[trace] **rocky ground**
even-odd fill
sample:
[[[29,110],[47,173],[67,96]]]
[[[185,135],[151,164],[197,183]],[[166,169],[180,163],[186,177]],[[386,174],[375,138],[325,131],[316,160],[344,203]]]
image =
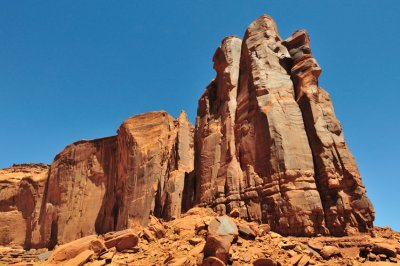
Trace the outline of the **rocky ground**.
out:
[[[26,251],[18,247],[0,247],[0,265],[135,265],[268,265],[295,265],[299,266],[312,265],[394,265],[400,263],[400,234],[387,227],[383,228],[375,227],[372,235],[363,235],[340,237],[285,237],[269,230],[269,226],[265,224],[250,223],[238,218],[230,218],[226,216],[218,216],[212,210],[203,208],[193,208],[180,218],[167,222],[162,222],[152,216],[148,228],[135,228],[117,232],[113,232],[100,236],[88,236],[57,247],[53,252],[45,249]]]

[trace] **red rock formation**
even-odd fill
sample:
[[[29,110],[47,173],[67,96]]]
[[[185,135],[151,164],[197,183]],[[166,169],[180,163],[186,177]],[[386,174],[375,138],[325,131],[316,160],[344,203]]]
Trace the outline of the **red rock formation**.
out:
[[[196,202],[208,203],[209,204],[215,203],[218,212],[224,214],[226,211],[225,202],[227,197],[239,197],[242,174],[239,163],[236,156],[235,137],[234,131],[236,110],[236,104],[241,46],[241,40],[236,37],[227,37],[222,42],[221,46],[217,49],[213,58],[214,64],[214,68],[217,72],[217,76],[210,84],[199,100],[198,115],[196,123],[195,144],[197,154],[195,163],[196,167],[197,187]],[[231,203],[229,210],[239,206],[236,201]]]
[[[111,137],[88,141],[80,141],[66,147],[61,153],[57,155],[52,163],[47,186],[45,202],[41,216],[41,226],[43,242],[47,245],[53,246],[57,243],[66,243],[85,236],[95,234],[96,232],[111,231],[114,227],[114,215],[110,216],[99,216],[104,210],[104,204],[113,205],[113,193],[112,189],[116,178],[115,171],[117,165],[116,162],[117,141],[116,137]],[[96,230],[96,220],[100,226],[100,230]]]
[[[318,78],[322,70],[312,55],[308,36],[305,31],[297,31],[284,42],[292,57],[291,75],[295,85],[296,99],[301,109],[314,159],[317,185],[320,193],[324,209],[326,223],[332,235],[340,235],[366,231],[371,228],[374,217],[374,212],[372,204],[366,196],[366,192],[355,161],[346,144],[340,123],[337,119],[328,93],[318,86]]]
[[[43,194],[48,173],[49,165],[39,164],[20,164],[4,169],[0,169],[0,245],[19,245],[29,248],[40,243],[40,235],[38,225],[39,216],[42,203]]]
[[[122,229],[132,224],[138,224],[145,225],[148,221],[150,213],[166,219],[179,216],[181,212],[182,197],[184,186],[185,176],[193,170],[193,127],[187,120],[186,114],[182,112],[180,117],[176,120],[165,112],[153,112],[135,116],[125,121],[118,131],[118,141],[119,153],[117,198],[120,199],[117,229]]]
[[[194,158],[193,136],[194,128],[187,120],[187,115],[183,111],[177,120],[164,112],[153,112],[131,117],[122,124],[116,136],[93,140],[76,142],[68,146],[56,156],[49,171],[48,167],[43,165],[24,165],[0,170],[0,220],[2,228],[0,235],[0,244],[18,244],[27,247],[52,247],[58,244],[63,244],[88,235],[107,232],[139,225],[146,225],[151,214],[167,219],[178,218],[182,211],[182,207],[187,208],[191,206],[194,189],[185,188],[184,181],[193,178]],[[19,228],[14,231],[10,224]]]
[[[346,145],[341,127],[336,117],[328,94],[318,86],[318,77],[321,71],[310,50],[309,38],[304,31],[298,31],[285,41],[280,38],[274,20],[264,15],[249,25],[242,42],[238,37],[225,37],[213,58],[216,75],[200,99],[195,131],[183,111],[177,120],[162,111],[143,114],[129,118],[119,128],[117,136],[73,143],[56,156],[49,170],[46,165],[18,165],[0,171],[0,245],[17,244],[26,247],[53,247],[85,236],[150,224],[144,234],[150,239],[160,238],[164,229],[151,215],[168,220],[177,218],[195,204],[213,207],[216,212],[263,223],[263,231],[271,229],[282,234],[309,236],[319,234],[345,235],[368,231],[372,226],[374,215],[373,207],[367,197],[354,159]],[[240,226],[241,235],[256,237],[253,228]],[[94,255],[84,253],[82,260]]]
[[[320,233],[325,234],[342,235],[368,231],[374,218],[373,208],[367,197],[355,162],[345,143],[340,125],[335,116],[328,94],[318,87],[317,79],[321,70],[311,54],[308,38],[303,32],[297,32],[286,41],[282,41],[274,21],[269,17],[264,15],[249,25],[245,34],[239,59],[239,49],[233,49],[232,40],[237,44],[241,41],[237,38],[225,39],[214,55],[214,67],[218,75],[206,89],[199,101],[195,138],[196,150],[196,199],[199,204],[211,206],[219,213],[227,213],[270,224],[272,230],[288,235],[314,235]]]

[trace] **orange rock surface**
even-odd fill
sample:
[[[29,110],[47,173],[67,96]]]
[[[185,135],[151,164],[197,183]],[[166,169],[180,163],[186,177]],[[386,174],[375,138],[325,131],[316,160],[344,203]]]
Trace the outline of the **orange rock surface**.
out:
[[[7,262],[27,261],[26,254],[18,248],[57,248],[50,258],[48,263],[99,264],[111,260],[119,263],[188,265],[200,265],[204,263],[212,265],[261,265],[265,264],[300,265],[323,263],[324,259],[340,263],[361,262],[397,262],[399,250],[398,235],[388,236],[390,230],[373,229],[374,209],[366,194],[357,165],[348,147],[328,93],[319,86],[318,81],[321,69],[312,54],[308,34],[304,31],[298,31],[284,41],[280,36],[276,24],[270,16],[263,15],[248,26],[243,39],[231,36],[223,39],[213,58],[216,75],[199,100],[195,128],[189,121],[185,112],[175,119],[164,111],[152,112],[133,116],[124,121],[114,136],[92,140],[82,140],[69,145],[55,157],[51,166],[40,164],[23,164],[0,170],[0,245],[7,246],[9,256],[3,256]],[[236,230],[233,238],[221,235],[214,229],[228,225]],[[100,243],[101,249],[92,248],[92,243]],[[45,260],[49,253],[42,253],[40,257]]]

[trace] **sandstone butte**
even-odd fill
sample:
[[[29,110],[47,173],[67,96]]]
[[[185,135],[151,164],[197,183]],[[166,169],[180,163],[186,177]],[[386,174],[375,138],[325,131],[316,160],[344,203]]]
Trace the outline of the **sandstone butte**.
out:
[[[209,207],[219,215],[225,215],[260,224],[268,224],[271,230],[285,236],[312,237],[324,235],[340,237],[370,233],[373,229],[374,209],[366,194],[357,165],[345,141],[341,126],[336,116],[328,93],[318,85],[318,80],[321,70],[311,51],[309,36],[305,30],[297,31],[285,40],[280,37],[275,23],[271,17],[264,15],[249,25],[242,40],[235,36],[226,37],[216,51],[213,59],[216,76],[206,88],[199,100],[195,127],[189,121],[183,111],[177,120],[164,111],[152,112],[133,116],[122,123],[115,136],[92,140],[82,140],[69,145],[55,157],[51,165],[37,164],[23,164],[0,170],[0,245],[7,246],[18,245],[26,248],[51,248],[87,236],[138,227],[146,227],[153,216],[168,221],[176,219],[193,207]]]

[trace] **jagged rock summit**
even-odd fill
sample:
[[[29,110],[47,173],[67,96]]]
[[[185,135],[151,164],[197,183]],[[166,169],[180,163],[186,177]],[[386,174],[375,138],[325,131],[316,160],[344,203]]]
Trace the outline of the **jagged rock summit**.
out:
[[[368,198],[355,161],[345,142],[341,126],[337,119],[328,93],[319,86],[318,81],[321,69],[312,54],[308,34],[304,31],[297,31],[285,41],[280,37],[275,23],[271,17],[264,15],[249,25],[243,39],[236,37],[226,37],[217,49],[213,58],[216,75],[199,100],[195,127],[190,124],[184,111],[176,120],[164,111],[136,115],[126,120],[120,127],[116,136],[73,143],[56,156],[51,165],[17,165],[0,171],[0,245],[20,245],[26,248],[53,247],[86,236],[148,225],[151,215],[167,220],[173,220],[194,206],[211,207],[216,213],[268,225],[272,230],[283,235],[300,236],[332,235],[341,236],[369,232],[373,226],[374,210]]]
[[[196,203],[212,207],[220,214],[234,214],[247,219],[269,224],[273,230],[286,235],[311,235],[321,234],[338,236],[368,231],[374,219],[374,210],[366,195],[356,163],[345,142],[341,127],[335,115],[328,93],[318,86],[318,77],[322,71],[311,52],[309,38],[305,31],[297,31],[285,41],[281,39],[274,21],[268,15],[263,15],[248,26],[243,41],[235,37],[226,37],[214,55],[214,65],[217,75],[200,98],[196,122],[195,141]]]

